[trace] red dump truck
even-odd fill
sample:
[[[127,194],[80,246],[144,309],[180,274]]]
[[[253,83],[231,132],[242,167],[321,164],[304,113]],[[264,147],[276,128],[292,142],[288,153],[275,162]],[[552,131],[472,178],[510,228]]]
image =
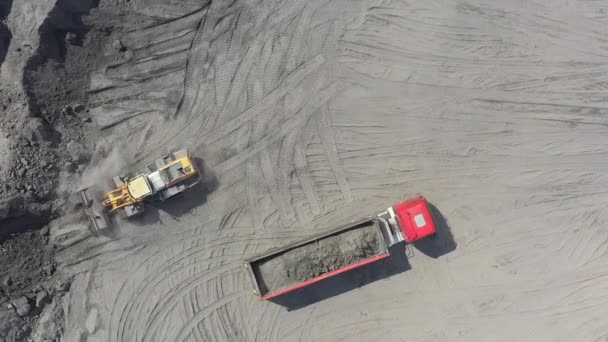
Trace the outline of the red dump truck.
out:
[[[278,248],[273,249],[244,261],[244,265],[250,277],[253,287],[253,292],[263,300],[274,298],[348,271],[389,257],[389,247],[400,242],[410,243],[435,234],[436,228],[427,203],[424,197],[418,196],[392,206],[377,215],[364,218],[345,225]]]

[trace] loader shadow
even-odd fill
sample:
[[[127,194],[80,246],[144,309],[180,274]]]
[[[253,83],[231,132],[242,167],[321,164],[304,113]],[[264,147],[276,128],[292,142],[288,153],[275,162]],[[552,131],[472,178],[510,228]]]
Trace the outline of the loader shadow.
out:
[[[414,248],[426,255],[433,258],[438,258],[456,249],[457,245],[450,226],[445,218],[435,205],[427,202],[435,223],[437,232],[434,237],[420,240],[413,243]]]
[[[407,258],[404,244],[399,244],[390,247],[390,257],[346,272],[310,285],[301,289],[291,292],[269,300],[274,303],[283,306],[289,311],[300,309],[320,301],[333,297],[374,282],[412,269]]]
[[[207,201],[208,195],[215,191],[219,186],[219,181],[215,174],[203,160],[199,158],[192,158],[200,172],[200,182],[193,187],[177,195],[162,202],[154,202],[146,203],[146,212],[140,217],[134,220],[134,223],[138,225],[146,225],[159,222],[162,223],[160,216],[160,211],[167,213],[175,220],[179,221],[179,217],[185,215],[203,204]]]

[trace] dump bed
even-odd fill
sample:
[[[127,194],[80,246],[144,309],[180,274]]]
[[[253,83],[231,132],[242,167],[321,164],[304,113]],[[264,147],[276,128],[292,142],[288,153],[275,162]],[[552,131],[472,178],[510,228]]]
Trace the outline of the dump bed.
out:
[[[369,217],[316,235],[264,253],[244,261],[244,265],[248,272],[254,288],[254,292],[264,300],[279,296],[336,275],[387,257],[389,256],[388,247],[383,236],[380,223],[376,217]]]

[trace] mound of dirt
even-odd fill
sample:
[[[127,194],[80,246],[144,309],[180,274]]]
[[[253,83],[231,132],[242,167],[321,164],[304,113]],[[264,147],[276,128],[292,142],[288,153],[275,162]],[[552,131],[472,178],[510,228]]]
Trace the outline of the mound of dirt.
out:
[[[259,276],[263,282],[261,291],[264,293],[277,291],[296,284],[359,262],[379,254],[382,250],[376,224],[370,224],[362,226],[320,239],[312,241],[304,245],[300,246],[268,259],[255,266]]]
[[[22,318],[18,316],[14,309],[11,308],[10,305],[2,305],[0,308],[0,336],[2,339],[2,341],[20,341],[25,340],[31,329]]]
[[[0,41],[4,35],[12,39],[0,43],[0,64],[2,71],[0,82],[0,108],[3,112],[0,125],[0,199],[20,196],[25,199],[22,211],[0,217],[0,239],[16,232],[39,229],[61,213],[64,195],[61,191],[71,188],[64,183],[78,178],[91,158],[101,132],[89,110],[90,82],[91,76],[104,62],[122,63],[128,60],[128,49],[112,56],[104,55],[104,50],[132,25],[139,24],[140,20],[110,1],[98,1],[46,0],[35,4],[16,3],[11,6],[0,6],[0,19],[6,18],[6,25],[0,23]],[[42,216],[31,205],[45,204],[48,208]],[[11,219],[14,224],[2,224]]]
[[[55,270],[52,258],[52,248],[48,243],[48,229],[43,228],[40,232],[29,232],[18,234],[0,244],[0,263],[3,267],[0,271],[0,337],[9,336],[13,337],[15,341],[23,341],[28,335],[49,298],[49,291],[55,292],[47,287],[47,279],[52,276]]]
[[[103,58],[102,47],[115,31],[120,31],[120,25],[116,25],[121,19],[116,16],[103,16],[89,17],[91,9],[100,1],[43,0],[39,1],[10,1],[0,6],[0,120],[0,266],[0,303],[3,309],[8,305],[8,311],[0,313],[0,322],[18,322],[0,326],[0,340],[7,336],[17,341],[25,340],[42,309],[55,295],[48,285],[54,277],[55,267],[53,259],[54,248],[48,244],[48,223],[62,213],[68,183],[77,178],[89,159],[99,130],[92,122],[88,109],[89,76]]]
[[[12,297],[23,294],[35,293],[38,287],[46,278],[52,274],[52,249],[48,244],[47,229],[37,232],[29,232],[17,235],[11,239],[6,240],[4,243],[0,244],[0,264],[4,266],[0,271],[0,279],[3,280],[0,289],[0,296]]]

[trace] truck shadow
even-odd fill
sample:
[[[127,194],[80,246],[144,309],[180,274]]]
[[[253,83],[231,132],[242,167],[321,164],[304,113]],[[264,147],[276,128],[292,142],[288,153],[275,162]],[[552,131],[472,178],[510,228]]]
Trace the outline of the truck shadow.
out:
[[[341,294],[366,285],[379,280],[404,272],[411,269],[410,265],[407,258],[404,244],[399,244],[390,248],[390,257],[349,271],[310,285],[301,289],[291,292],[269,300],[274,303],[283,306],[289,311],[300,309],[315,303]]]
[[[134,224],[145,225],[160,222],[160,211],[167,213],[175,220],[179,220],[179,217],[188,213],[205,203],[209,194],[215,191],[219,186],[219,181],[215,174],[203,160],[195,157],[193,160],[200,172],[201,181],[193,187],[177,195],[162,202],[154,202],[146,203],[146,212],[141,216],[133,220]]]
[[[451,228],[443,215],[435,205],[427,202],[435,223],[437,231],[435,237],[420,240],[413,243],[413,245],[417,250],[430,257],[434,258],[438,258],[456,249],[457,245],[453,234]]]

